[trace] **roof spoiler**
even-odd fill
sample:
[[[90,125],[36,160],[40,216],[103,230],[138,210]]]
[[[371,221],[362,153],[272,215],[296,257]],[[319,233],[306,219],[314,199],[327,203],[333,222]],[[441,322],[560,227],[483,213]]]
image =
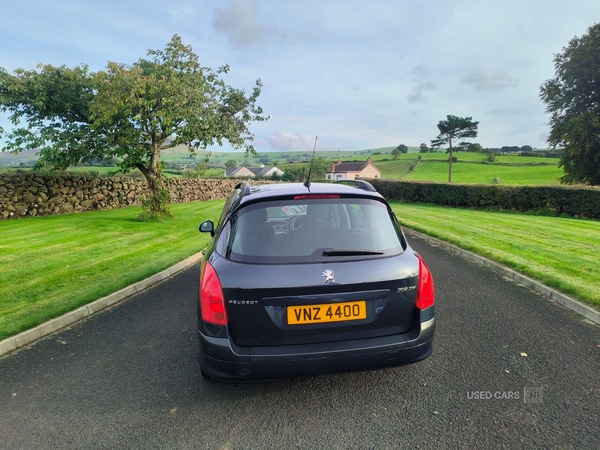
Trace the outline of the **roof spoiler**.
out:
[[[339,180],[334,182],[334,184],[351,184],[360,189],[373,192],[377,192],[375,188],[369,183],[363,180],[359,180],[356,179],[352,180]]]

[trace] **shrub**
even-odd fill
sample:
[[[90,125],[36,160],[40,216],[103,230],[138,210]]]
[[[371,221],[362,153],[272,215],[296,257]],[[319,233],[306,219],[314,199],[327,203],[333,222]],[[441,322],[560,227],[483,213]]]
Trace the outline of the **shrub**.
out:
[[[501,185],[499,178],[497,184],[483,185],[411,181],[385,180],[370,180],[374,187],[388,200],[397,200],[412,203],[426,203],[452,207],[479,208],[525,212],[541,212],[554,215],[565,215],[600,220],[600,189],[591,187],[553,186],[511,186]]]

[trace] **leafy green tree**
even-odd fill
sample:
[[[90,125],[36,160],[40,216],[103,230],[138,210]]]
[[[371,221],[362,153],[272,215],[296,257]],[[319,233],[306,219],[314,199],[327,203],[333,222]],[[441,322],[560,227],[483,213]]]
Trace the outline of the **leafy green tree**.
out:
[[[281,167],[285,174],[280,177],[281,180],[290,182],[291,181],[303,182],[307,179],[310,167],[310,163],[306,163],[301,165]],[[310,177],[312,181],[317,180],[325,180],[326,172],[330,171],[331,163],[325,158],[321,156],[313,159],[312,162],[312,167]]]
[[[460,151],[469,152],[483,152],[484,150],[482,146],[478,143],[474,143],[463,141],[464,142],[460,142],[456,148],[460,150]]]
[[[183,44],[179,36],[175,35],[163,50],[148,50],[146,59],[142,59],[130,66],[109,62],[106,70],[91,74],[86,66],[73,68],[41,66],[41,72],[18,70],[12,76],[0,70],[0,105],[3,111],[9,111],[16,126],[23,117],[29,125],[25,128],[18,128],[9,135],[8,149],[15,151],[32,148],[41,148],[39,165],[50,164],[57,168],[63,168],[89,158],[117,158],[124,173],[136,167],[145,177],[149,190],[149,199],[144,203],[150,215],[158,217],[169,214],[166,190],[161,187],[160,156],[162,150],[181,144],[187,145],[192,155],[201,148],[227,141],[235,148],[244,148],[246,154],[257,154],[249,143],[254,138],[248,127],[252,122],[267,120],[261,108],[256,105],[262,86],[259,79],[248,97],[244,91],[227,85],[220,76],[229,72],[229,66],[224,66],[215,71],[201,66],[191,47]]]
[[[565,174],[560,180],[565,183],[581,183],[600,186],[600,22],[590,27],[584,35],[579,38],[575,36],[562,51],[554,56],[555,77],[544,82],[540,89],[540,97],[546,105],[546,112],[550,114],[551,131],[547,142],[554,148],[563,146],[564,150],[558,165],[564,168]]]
[[[404,154],[408,152],[408,148],[405,144],[401,144],[390,152],[393,155],[393,159],[397,159],[399,156],[399,155],[404,153]]]
[[[13,76],[0,67],[0,111],[9,113],[9,119],[16,128],[6,134],[7,144],[2,150],[16,152],[28,149],[39,149],[41,157],[38,161],[38,169],[49,163],[59,169],[63,169],[78,162],[92,158],[102,159],[110,152],[103,134],[105,130],[100,127],[93,128],[90,109],[99,85],[86,65],[70,68],[64,66],[38,65],[39,71],[16,69]],[[20,126],[22,118],[26,121],[26,126]]]
[[[452,151],[453,151],[452,140],[459,139],[472,138],[477,137],[477,130],[479,122],[473,121],[471,116],[463,118],[452,115],[447,115],[447,119],[440,121],[437,125],[440,133],[438,135],[431,143],[432,148],[437,148],[447,144],[449,146],[448,150],[449,154],[449,161],[448,182],[452,182],[452,164],[453,160]]]
[[[107,138],[118,157],[124,158],[121,166],[127,169],[134,167],[140,170],[147,180],[152,200],[151,213],[160,213],[163,206],[155,202],[160,186],[160,175],[158,163],[162,149],[185,143],[193,154],[197,149],[216,144],[222,145],[225,139],[235,148],[245,147],[247,153],[256,153],[251,145],[245,145],[254,138],[248,127],[249,123],[266,119],[262,115],[262,109],[256,105],[262,86],[259,79],[250,97],[246,97],[244,91],[227,86],[220,76],[230,71],[227,65],[215,71],[201,66],[191,48],[183,45],[179,36],[175,35],[164,50],[148,50],[148,59],[141,59],[131,67],[110,62],[107,71],[98,73],[99,87],[96,99],[91,108],[95,125],[108,129]]]
[[[306,179],[308,172],[307,168],[304,166],[292,166],[285,168],[284,175],[280,176],[283,181],[292,182],[301,182],[306,181]]]
[[[327,172],[331,169],[331,162],[325,158],[321,156],[313,159],[312,165],[312,169],[311,178],[315,179],[324,180]]]
[[[233,160],[229,160],[224,163],[226,164],[224,164],[226,168],[233,168],[237,167],[237,161]]]
[[[420,148],[420,153],[428,153],[429,151],[429,149],[426,143],[421,143]]]

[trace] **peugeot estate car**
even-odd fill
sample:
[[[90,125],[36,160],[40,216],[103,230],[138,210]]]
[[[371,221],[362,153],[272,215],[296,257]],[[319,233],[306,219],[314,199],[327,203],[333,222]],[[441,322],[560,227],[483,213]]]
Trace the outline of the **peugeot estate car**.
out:
[[[208,219],[200,225],[200,231],[212,234],[212,239],[205,252],[201,267],[198,308],[199,360],[202,375],[205,379],[238,380],[264,379],[380,369],[412,363],[425,359],[431,354],[435,327],[433,278],[425,262],[409,245],[393,212],[383,197],[366,181],[353,181],[353,185],[333,183],[251,185],[240,183],[226,202],[217,225]]]

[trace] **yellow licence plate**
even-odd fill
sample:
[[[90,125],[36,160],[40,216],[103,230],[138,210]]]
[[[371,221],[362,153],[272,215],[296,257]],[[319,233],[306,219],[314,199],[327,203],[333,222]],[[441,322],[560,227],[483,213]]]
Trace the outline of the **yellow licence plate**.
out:
[[[288,306],[287,312],[288,325],[308,324],[345,321],[365,319],[367,317],[366,310],[366,301],[356,301],[350,302],[311,305],[295,306]]]

